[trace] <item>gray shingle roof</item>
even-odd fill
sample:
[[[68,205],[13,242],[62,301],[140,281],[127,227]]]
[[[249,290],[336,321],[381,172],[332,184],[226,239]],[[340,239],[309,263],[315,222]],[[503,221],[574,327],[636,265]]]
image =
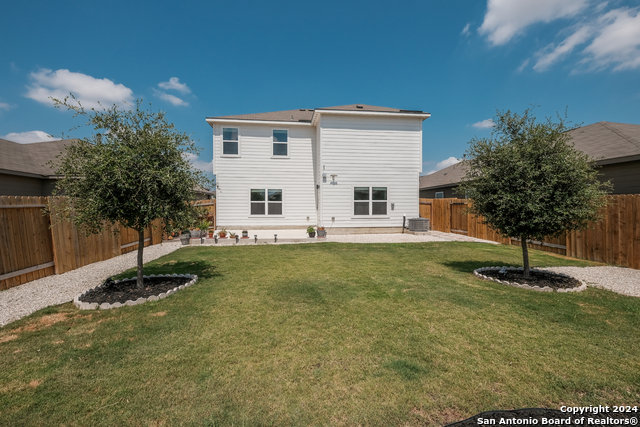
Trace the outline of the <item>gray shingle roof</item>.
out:
[[[440,170],[429,175],[421,176],[419,184],[420,189],[428,188],[429,189],[449,186],[460,182],[468,169],[464,163],[461,162]]]
[[[575,148],[585,153],[601,164],[610,164],[640,158],[640,125],[609,122],[604,121],[574,129],[570,132]],[[449,186],[459,183],[466,172],[465,164],[459,163],[429,175],[420,177],[420,189],[429,189]]]
[[[15,172],[43,176],[53,176],[56,172],[46,163],[55,159],[63,150],[64,145],[68,144],[70,140],[65,140],[49,141],[36,143],[22,144],[2,139],[0,139],[0,169],[7,173]]]
[[[636,156],[640,155],[640,125],[609,122],[604,121],[581,127],[570,132],[575,147],[601,163],[612,163],[610,160],[623,157]]]
[[[363,104],[353,104],[348,105],[311,109],[288,110],[264,113],[236,115],[212,117],[208,117],[208,119],[221,119],[244,120],[257,120],[272,121],[295,122],[311,122],[315,110],[363,111],[376,112],[409,113],[423,113],[422,111],[404,110],[385,107],[374,106]]]

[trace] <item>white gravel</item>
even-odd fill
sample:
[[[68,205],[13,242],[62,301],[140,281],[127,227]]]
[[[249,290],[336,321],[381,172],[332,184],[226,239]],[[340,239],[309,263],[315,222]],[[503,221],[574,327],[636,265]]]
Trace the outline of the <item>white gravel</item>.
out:
[[[329,242],[352,243],[399,243],[412,242],[457,241],[499,244],[496,242],[474,238],[452,233],[447,233],[435,231],[430,231],[425,234],[412,234],[408,233],[400,234],[358,234],[336,235],[328,234],[326,240]]]
[[[43,278],[0,292],[0,327],[48,306],[60,304],[71,301],[77,295],[102,283],[109,277],[136,266],[137,250],[108,260],[99,262],[59,275],[54,275]],[[609,266],[605,267],[554,267],[547,270],[564,273],[585,281],[588,285],[608,289],[621,294],[640,297],[640,270]],[[401,234],[369,234],[329,235],[327,241],[350,243],[390,243],[446,241],[462,241],[498,244],[495,242],[472,238],[460,235],[432,231],[423,235]],[[144,263],[149,262],[182,247],[179,242],[151,246],[144,249]]]
[[[122,272],[137,265],[137,250],[108,260],[94,263],[63,274],[49,276],[0,292],[0,327],[48,306],[60,304],[71,301],[78,295],[85,291],[103,283],[107,278]],[[176,244],[159,244],[144,248],[144,263],[151,261],[182,247]]]
[[[622,267],[606,266],[600,267],[558,267],[544,268],[547,270],[559,273],[563,273],[584,281],[587,285],[610,290],[624,295],[640,297],[640,270]]]

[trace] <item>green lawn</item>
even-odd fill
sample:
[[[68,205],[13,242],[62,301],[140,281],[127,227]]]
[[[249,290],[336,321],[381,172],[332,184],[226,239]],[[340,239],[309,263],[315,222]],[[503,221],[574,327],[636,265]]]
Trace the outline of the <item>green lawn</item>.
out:
[[[378,426],[442,425],[486,410],[569,405],[628,405],[640,403],[640,299],[591,288],[576,295],[527,291],[476,279],[471,270],[482,266],[521,265],[521,253],[518,247],[451,242],[414,244],[323,244],[229,247],[199,247],[182,249],[146,265],[145,273],[196,273],[199,282],[161,301],[106,311],[79,311],[70,303],[46,309],[0,329],[0,426],[103,426],[128,425],[153,426],[260,426],[355,425]],[[532,266],[593,265],[531,250]]]

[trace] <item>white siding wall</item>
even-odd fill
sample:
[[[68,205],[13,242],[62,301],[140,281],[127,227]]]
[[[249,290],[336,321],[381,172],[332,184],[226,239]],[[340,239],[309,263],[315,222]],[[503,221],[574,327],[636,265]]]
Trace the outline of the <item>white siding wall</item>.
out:
[[[316,135],[316,127],[306,126],[278,126],[277,129],[289,129],[289,158],[272,158],[272,126],[255,124],[229,125],[216,124],[214,130],[214,167],[218,184],[217,193],[217,227],[230,227],[307,226],[316,224],[315,193],[312,152],[312,145]],[[250,216],[250,189],[283,189],[283,217],[266,216]],[[222,127],[239,127],[240,157],[222,157]]]
[[[323,114],[320,132],[320,174],[327,173],[327,183],[320,182],[322,204],[321,208],[321,224],[328,228],[333,227],[401,227],[402,217],[406,212],[408,218],[419,217],[419,173],[421,169],[422,122],[420,118],[403,118]],[[387,187],[388,195],[387,218],[363,217],[353,215],[353,186],[373,187]],[[331,174],[336,174],[336,185],[331,183]],[[391,211],[391,203],[395,203],[395,209]]]

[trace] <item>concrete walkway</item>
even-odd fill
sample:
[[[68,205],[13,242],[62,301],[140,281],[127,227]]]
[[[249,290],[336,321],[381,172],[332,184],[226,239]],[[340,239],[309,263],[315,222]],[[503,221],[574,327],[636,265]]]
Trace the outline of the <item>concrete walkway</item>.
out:
[[[496,242],[469,237],[458,234],[434,231],[415,233],[365,234],[331,234],[329,229],[326,238],[310,238],[304,229],[282,229],[278,230],[248,230],[249,238],[245,239],[239,238],[237,244],[235,239],[228,238],[218,239],[217,244],[214,239],[192,239],[190,245],[217,245],[221,246],[234,245],[277,244],[335,242],[348,243],[396,243],[419,242],[451,241],[474,242],[496,244]],[[180,244],[179,238],[164,243]]]

